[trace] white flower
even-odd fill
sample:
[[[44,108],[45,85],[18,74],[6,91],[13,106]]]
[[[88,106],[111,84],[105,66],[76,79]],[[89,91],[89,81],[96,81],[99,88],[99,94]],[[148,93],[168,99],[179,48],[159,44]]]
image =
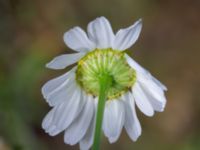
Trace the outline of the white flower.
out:
[[[79,53],[65,54],[57,57],[45,66],[52,69],[63,69],[72,64],[78,62],[78,66],[76,66],[68,72],[61,76],[47,82],[42,88],[42,93],[49,105],[53,107],[43,120],[42,127],[49,135],[54,136],[64,131],[64,142],[71,145],[80,144],[80,149],[86,150],[92,146],[94,134],[95,120],[98,98],[98,75],[104,72],[108,73],[113,79],[113,83],[109,91],[104,113],[103,124],[102,128],[110,143],[116,142],[119,137],[123,127],[125,127],[126,132],[133,141],[136,141],[141,134],[141,127],[136,114],[135,105],[147,116],[153,116],[155,111],[163,111],[166,103],[166,99],[164,93],[166,87],[156,79],[147,71],[131,58],[131,57],[124,53],[124,51],[132,46],[138,38],[142,27],[142,21],[140,20],[128,28],[120,29],[115,35],[108,20],[104,17],[100,17],[89,23],[87,29],[87,34],[79,27],[75,27],[64,34],[64,41],[68,47]]]

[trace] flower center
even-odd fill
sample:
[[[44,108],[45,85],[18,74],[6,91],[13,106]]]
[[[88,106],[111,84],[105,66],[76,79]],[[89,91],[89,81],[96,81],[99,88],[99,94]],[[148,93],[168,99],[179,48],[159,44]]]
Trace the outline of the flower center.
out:
[[[90,52],[79,61],[76,73],[76,80],[78,83],[86,92],[95,96],[99,96],[100,81],[99,81],[101,77],[105,75],[110,77],[112,80],[110,87],[108,90],[107,98],[109,99],[113,99],[117,98],[129,90],[130,87],[132,87],[136,80],[136,74],[135,70],[130,67],[126,61],[125,57],[123,52],[115,50],[114,50],[110,48],[106,49],[102,49],[104,50],[97,49],[91,52]]]

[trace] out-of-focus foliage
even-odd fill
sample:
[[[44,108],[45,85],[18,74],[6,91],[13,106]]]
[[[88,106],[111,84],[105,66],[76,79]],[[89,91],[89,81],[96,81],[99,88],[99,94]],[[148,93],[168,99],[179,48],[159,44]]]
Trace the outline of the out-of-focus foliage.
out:
[[[78,146],[73,147],[63,144],[63,134],[53,138],[45,134],[41,127],[41,122],[44,115],[48,112],[49,108],[42,97],[40,91],[41,86],[48,80],[65,72],[67,70],[59,71],[52,71],[45,68],[45,64],[55,56],[62,53],[67,53],[70,51],[64,44],[62,38],[64,32],[76,25],[86,28],[88,22],[99,16],[106,16],[111,22],[114,29],[116,29],[130,25],[139,18],[142,18],[144,26],[139,41],[129,51],[136,60],[149,70],[159,79],[165,83],[169,90],[167,93],[168,102],[165,112],[156,114],[153,118],[144,117],[138,110],[138,114],[143,128],[143,133],[137,142],[133,143],[124,132],[117,143],[110,145],[105,138],[102,142],[102,149],[114,149],[121,150],[138,149],[158,150],[156,149],[169,150],[200,150],[200,101],[199,97],[200,83],[200,71],[199,67],[200,63],[200,1],[198,0],[105,0],[10,0],[0,0],[0,150],[50,150],[77,149]]]

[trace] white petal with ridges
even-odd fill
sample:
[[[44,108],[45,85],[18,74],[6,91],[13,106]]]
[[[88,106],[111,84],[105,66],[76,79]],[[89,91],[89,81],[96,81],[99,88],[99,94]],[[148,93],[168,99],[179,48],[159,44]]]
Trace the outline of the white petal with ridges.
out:
[[[60,129],[64,129],[63,130],[67,128],[77,116],[79,114],[83,107],[84,101],[83,102],[81,91],[79,87],[74,91],[74,93],[70,100],[61,105],[61,107],[56,110],[55,114],[55,118],[54,122],[56,126]]]
[[[104,48],[108,48],[112,47],[112,45],[114,38],[114,34],[110,24],[108,20],[104,17],[100,17],[96,19],[89,23],[87,28],[88,32],[89,39],[95,43],[97,48],[104,49]]]
[[[86,100],[86,103],[82,111],[78,117],[74,121],[65,131],[64,140],[66,144],[68,144],[73,145],[79,142],[83,137],[86,133],[91,122],[92,118],[94,115],[94,102],[92,98],[92,96],[85,96]]]
[[[126,107],[125,112],[126,112],[125,119],[125,126],[124,124],[127,133],[132,140],[135,141],[136,141],[141,134],[142,131],[140,123],[137,117],[136,110],[135,111],[135,106],[134,97],[133,99],[132,93],[129,92],[123,96],[123,98],[125,105],[125,109]]]
[[[123,124],[124,126],[125,116],[125,112],[123,102],[120,100],[110,100],[112,101],[107,101],[106,104],[104,113],[103,124],[103,130],[105,135],[109,140],[110,143],[112,143],[116,142],[120,135],[122,130]]]
[[[94,139],[95,125],[96,118],[94,113],[94,115],[92,119],[89,127],[86,134],[80,142],[79,144],[80,150],[89,150],[93,143]]]
[[[142,28],[142,21],[141,19],[139,20],[131,26],[127,28],[123,29],[120,29],[116,34],[115,39],[113,45],[113,47],[112,48],[116,50],[125,50],[129,48],[135,43],[139,36]]]
[[[154,77],[145,69],[141,66],[129,56],[127,55],[125,55],[126,58],[128,63],[132,68],[136,70],[136,74],[138,82],[139,83],[141,88],[142,88],[143,92],[146,96],[151,104],[154,110],[159,111],[163,111],[166,103],[166,99],[164,93],[167,89],[165,85],[164,85]]]
[[[159,86],[162,90],[167,91],[167,87],[157,79],[156,78],[152,76],[152,80],[158,85],[156,86]]]
[[[146,77],[154,81],[157,85],[158,86],[163,90],[166,91],[167,89],[167,87],[159,81],[154,77],[153,77],[149,71],[144,68],[139,64],[132,58],[128,55],[126,54],[125,53],[125,57],[126,59],[128,64],[135,70],[137,70],[135,71],[144,75],[146,75]]]
[[[125,57],[127,61],[127,62],[132,68],[138,72],[145,74],[147,74],[148,73],[146,69],[145,69],[140,65],[132,58],[128,55],[126,54],[125,53]]]
[[[144,90],[146,95],[148,98],[154,110],[160,112],[164,111],[165,105],[166,105],[166,101],[164,102],[162,102],[158,100],[150,94]]]
[[[166,99],[164,94],[164,90],[157,84],[151,79],[150,79],[144,75],[138,73],[138,82],[141,86],[141,87],[146,95],[149,99],[149,100],[154,108],[154,110],[159,111],[163,111],[166,104]]]
[[[70,82],[64,86],[60,88],[58,89],[60,90],[54,90],[56,91],[52,93],[47,99],[50,106],[55,106],[61,103],[69,101],[71,99],[72,95],[76,89],[76,83],[75,83],[76,81],[74,80]]]
[[[75,66],[74,68],[69,71],[66,73],[60,76],[50,80],[44,84],[41,90],[44,98],[46,99],[54,90],[62,85],[65,81],[74,76],[76,68]]]
[[[145,94],[143,90],[137,82],[136,82],[132,88],[132,93],[135,100],[136,104],[141,111],[146,115],[148,116],[152,116],[154,115],[154,111],[152,106]]]
[[[49,128],[52,122],[55,111],[55,108],[51,109],[45,117],[42,122],[42,128],[45,130]]]
[[[55,127],[57,126],[53,125],[53,121],[55,114],[56,107],[54,107],[45,117],[42,123],[42,127],[45,131],[47,133],[51,136],[54,136],[61,132],[63,130],[61,130]]]
[[[47,64],[46,65],[47,68],[54,69],[63,69],[75,63],[81,59],[86,53],[76,53],[72,54],[65,54],[55,57],[52,61]]]
[[[161,101],[165,101],[164,96],[163,98],[164,94],[164,90],[159,86],[151,79],[149,78],[145,75],[138,73],[137,72],[137,77],[138,81],[142,86],[143,87],[145,88],[143,89],[149,91],[149,93],[152,93],[155,97]]]
[[[57,126],[52,126],[54,127],[50,130],[48,132],[50,136],[55,136],[61,132],[63,131],[57,128],[55,127]]]
[[[42,89],[43,96],[44,96],[46,100],[49,104],[51,106],[55,106],[63,102],[67,101],[72,98],[71,97],[74,90],[76,90],[76,86],[75,75],[73,71],[72,73],[68,74],[68,76],[59,77],[55,79],[51,80],[44,85]],[[56,85],[59,83],[60,83],[60,85]],[[63,81],[62,82],[62,83],[59,82]],[[55,85],[52,84],[55,83]]]
[[[54,108],[52,109],[55,109],[54,116],[53,114],[53,119],[50,126],[49,127],[46,131],[48,133],[53,136],[58,134],[67,128],[76,118],[82,110],[82,109],[84,105],[84,101],[85,100],[81,99],[81,92],[79,88],[77,88],[73,93],[71,98],[67,101],[63,103],[60,104]],[[53,130],[53,134],[52,132]]]
[[[64,34],[63,39],[64,37],[64,41],[68,47],[76,51],[81,52],[87,52],[91,50],[95,49],[95,47],[94,43],[89,40],[85,32],[79,27],[74,27]]]

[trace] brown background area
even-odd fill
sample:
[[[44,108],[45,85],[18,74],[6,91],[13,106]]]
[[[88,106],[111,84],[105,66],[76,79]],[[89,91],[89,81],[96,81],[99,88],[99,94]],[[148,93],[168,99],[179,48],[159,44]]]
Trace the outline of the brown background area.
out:
[[[41,127],[41,121],[49,109],[41,95],[40,90],[41,86],[48,80],[67,71],[52,71],[44,68],[45,64],[54,57],[60,54],[71,52],[64,44],[62,37],[64,32],[77,25],[86,28],[88,22],[99,16],[104,16],[108,18],[112,24],[115,32],[120,28],[129,26],[139,18],[143,18],[143,29],[140,37],[137,43],[129,50],[132,55],[139,63],[150,71],[157,78],[167,85],[168,89],[167,96],[168,102],[165,111],[157,114],[151,118],[146,117],[138,111],[138,115],[142,125],[143,131],[142,135],[136,143],[132,142],[124,131],[117,143],[110,145],[107,140],[103,137],[102,145],[102,149],[107,150],[127,150],[131,149],[140,150],[200,150],[200,100],[199,96],[200,86],[200,0],[55,0],[0,0],[0,150],[58,150],[69,149],[73,150],[78,149],[78,146],[69,146],[64,144],[62,134],[53,138],[45,134]]]

